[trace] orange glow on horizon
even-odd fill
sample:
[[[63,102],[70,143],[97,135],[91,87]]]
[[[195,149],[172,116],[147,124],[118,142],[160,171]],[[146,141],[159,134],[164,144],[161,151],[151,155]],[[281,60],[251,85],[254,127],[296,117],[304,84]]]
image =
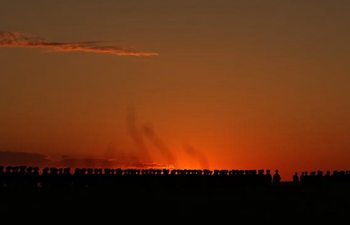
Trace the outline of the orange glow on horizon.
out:
[[[26,1],[0,1],[0,8],[7,10],[1,14],[0,26],[9,31],[0,31],[0,164],[27,163],[42,167],[48,165],[89,167],[198,169],[279,170],[283,180],[291,180],[295,172],[318,170],[349,170],[350,152],[350,88],[349,43],[350,0],[335,5],[332,1],[321,1],[316,5],[299,1],[280,1],[272,6],[258,1],[198,1],[181,3],[174,1],[94,1],[70,1],[69,8],[60,1],[47,1],[43,4]]]

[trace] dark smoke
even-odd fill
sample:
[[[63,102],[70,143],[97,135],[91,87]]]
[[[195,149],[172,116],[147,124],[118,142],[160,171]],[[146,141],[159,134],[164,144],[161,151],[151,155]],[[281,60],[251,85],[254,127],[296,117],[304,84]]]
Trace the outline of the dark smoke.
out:
[[[141,157],[144,161],[151,162],[152,160],[148,149],[143,139],[138,130],[136,120],[136,114],[133,108],[129,108],[128,110],[127,119],[127,123],[128,131],[135,145],[137,153],[137,155]]]
[[[199,163],[201,168],[204,169],[209,169],[209,161],[205,155],[200,151],[194,148],[192,145],[188,144],[185,147],[185,152],[189,155],[197,160],[198,160]]]
[[[170,164],[174,166],[176,166],[176,160],[174,156],[170,150],[163,141],[162,139],[157,136],[153,128],[149,123],[148,125],[144,125],[143,128],[145,134],[148,139],[149,139],[156,149],[158,149],[163,156],[167,161]]]

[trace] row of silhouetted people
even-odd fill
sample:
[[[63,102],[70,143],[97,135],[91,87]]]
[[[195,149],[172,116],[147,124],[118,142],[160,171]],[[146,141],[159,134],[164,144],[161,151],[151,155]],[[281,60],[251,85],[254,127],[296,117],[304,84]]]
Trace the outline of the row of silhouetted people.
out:
[[[116,168],[77,168],[73,169],[69,167],[64,168],[50,167],[46,167],[41,170],[39,167],[25,166],[0,166],[0,188],[23,187],[41,188],[52,187],[113,187],[128,184],[135,186],[149,185],[155,183],[168,186],[185,184],[198,185],[222,185],[245,184],[268,184],[281,182],[281,177],[277,168],[273,175],[270,170],[210,170],[206,169],[202,170],[190,169],[138,169],[130,168],[126,169]],[[320,170],[317,171],[304,171],[299,175],[297,171],[293,176],[293,182],[300,184],[310,184],[350,182],[350,171],[326,171],[325,173]]]
[[[134,187],[150,186],[155,185],[169,187],[174,187],[184,185],[195,187],[200,185],[204,186],[247,184],[265,184],[278,183],[282,180],[278,170],[276,169],[273,175],[270,170],[210,170],[206,169],[202,170],[190,169],[132,169],[110,168],[75,168],[72,173],[70,167],[65,168],[45,167],[41,171],[39,167],[25,166],[0,166],[0,188],[82,188],[100,188],[98,187],[108,188],[121,187],[126,185]]]
[[[326,171],[325,174],[323,170],[319,170],[315,171],[302,171],[300,175],[297,171],[293,176],[293,182],[295,183],[308,184],[312,184],[333,183],[342,183],[347,182],[345,183],[350,183],[350,171],[348,170],[339,170],[341,171],[336,170],[332,172],[330,171]]]

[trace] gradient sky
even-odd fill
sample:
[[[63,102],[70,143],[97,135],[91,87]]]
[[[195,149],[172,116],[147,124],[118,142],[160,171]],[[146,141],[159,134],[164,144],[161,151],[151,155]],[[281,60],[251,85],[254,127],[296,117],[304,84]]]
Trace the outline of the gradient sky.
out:
[[[219,1],[199,0],[184,1],[144,0],[125,1],[121,0],[0,0],[0,150],[3,156],[1,163],[21,156],[35,164],[35,158],[50,156],[50,161],[63,161],[69,159],[91,158],[102,161],[113,158],[116,165],[171,165],[175,168],[242,169],[279,169],[283,180],[291,180],[294,173],[309,170],[348,170],[350,162],[350,28],[350,1],[344,0],[241,0],[223,0]]]

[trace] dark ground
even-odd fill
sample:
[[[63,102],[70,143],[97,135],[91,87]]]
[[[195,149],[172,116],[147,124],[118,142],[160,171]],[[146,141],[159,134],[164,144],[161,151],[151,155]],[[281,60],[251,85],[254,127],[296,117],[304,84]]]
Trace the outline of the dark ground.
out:
[[[347,224],[350,217],[350,184],[327,184],[299,185],[283,182],[278,184],[264,185],[196,185],[161,186],[153,185],[142,187],[130,184],[111,188],[105,187],[87,189],[81,188],[68,189],[64,188],[53,188],[45,190],[37,189],[33,190],[25,189],[9,189],[0,191],[1,205],[1,218],[9,218],[13,220],[42,221],[45,217],[47,221],[63,220],[71,222],[75,220],[92,222],[97,220],[101,223],[113,223],[126,224],[122,220],[129,223],[142,222],[149,222],[167,224],[190,221],[224,224],[253,224],[269,222],[281,224],[304,223],[316,223]]]

